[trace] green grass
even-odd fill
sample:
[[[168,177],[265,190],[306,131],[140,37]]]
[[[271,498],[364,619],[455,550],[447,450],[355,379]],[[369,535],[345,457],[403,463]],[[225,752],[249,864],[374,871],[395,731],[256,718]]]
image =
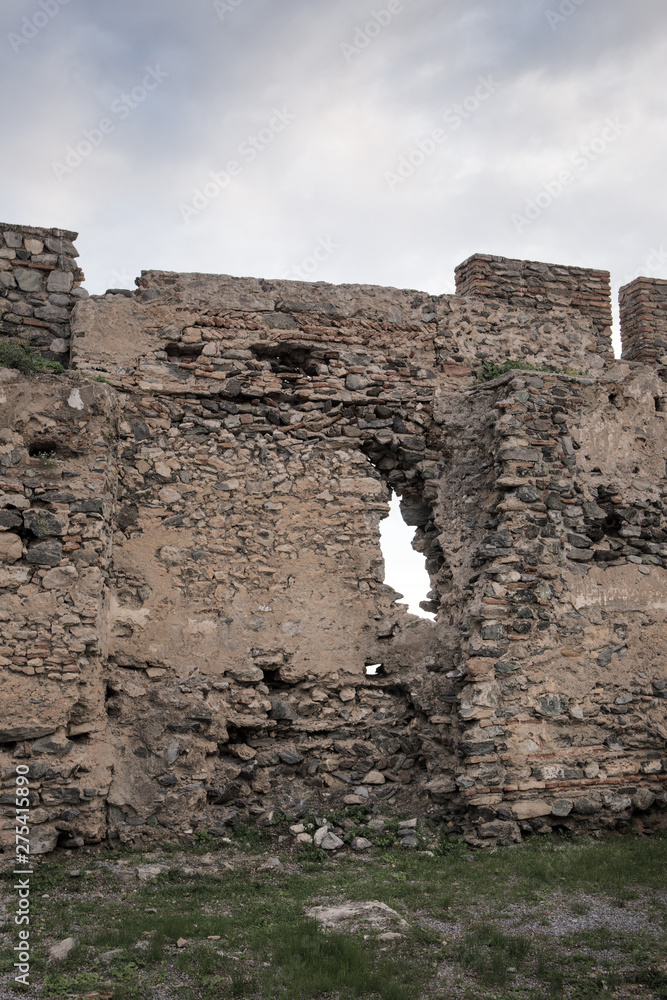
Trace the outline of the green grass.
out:
[[[338,934],[323,934],[312,921],[300,920],[283,929],[274,939],[270,951],[270,960],[273,971],[263,996],[296,1000],[302,997],[315,997],[333,993],[354,997],[366,997],[377,994],[387,1000],[410,1000],[414,996],[409,972],[395,961],[378,961],[376,948],[368,947],[358,936]]]
[[[342,853],[334,858],[318,849],[317,863],[294,847],[263,850],[282,854],[283,869],[259,872],[263,857],[246,853],[266,837],[240,826],[231,845],[221,845],[214,856],[221,863],[216,871],[198,862],[202,851],[214,846],[206,837],[195,838],[195,851],[143,853],[137,850],[100,851],[66,861],[41,862],[33,879],[34,982],[44,984],[46,997],[109,991],[116,1000],[140,1000],[163,982],[188,1000],[219,1000],[241,995],[244,999],[395,1000],[446,997],[436,977],[439,968],[449,968],[463,996],[515,1000],[562,997],[572,1000],[595,1000],[612,995],[624,1000],[624,985],[632,985],[635,1000],[665,1000],[665,940],[649,934],[619,932],[600,927],[556,939],[543,929],[556,908],[571,915],[594,909],[596,895],[608,903],[633,896],[654,921],[665,916],[658,892],[667,886],[667,838],[612,837],[600,840],[541,838],[520,846],[474,853],[459,841],[444,841],[429,855],[400,848],[376,849],[369,858]],[[403,940],[387,945],[359,934],[325,934],[303,913],[306,906],[342,900],[380,900],[399,912],[411,925]],[[80,940],[76,952],[56,967],[45,958],[49,945],[71,934]],[[168,867],[155,881],[140,882],[131,866],[157,860]],[[421,920],[425,917],[460,928],[451,940]],[[128,876],[95,863],[128,859]],[[605,954],[623,955],[622,968],[605,968]],[[73,863],[83,871],[77,878],[66,874]],[[99,955],[113,951],[119,953],[104,964]],[[10,971],[3,956],[1,971]]]
[[[0,340],[0,367],[15,369],[25,374],[46,373],[59,374],[65,370],[60,363],[47,360],[24,343],[8,340]]]
[[[487,922],[476,927],[466,938],[465,942],[459,947],[457,956],[460,963],[466,968],[473,968],[480,982],[497,985],[504,985],[508,977],[508,969],[522,966],[531,949],[530,943],[522,937],[506,935]]]
[[[271,841],[271,834],[266,830],[261,829],[254,825],[249,823],[243,823],[239,821],[233,824],[232,829],[232,833],[235,841],[240,849],[249,852],[258,852],[266,850]]]

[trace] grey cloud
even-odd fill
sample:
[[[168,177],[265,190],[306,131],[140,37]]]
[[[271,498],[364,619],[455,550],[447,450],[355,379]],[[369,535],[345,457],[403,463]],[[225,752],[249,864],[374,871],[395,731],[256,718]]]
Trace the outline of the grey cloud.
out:
[[[613,268],[617,280],[642,266],[659,240],[665,200],[662,172],[665,150],[665,8],[661,0],[630,6],[623,0],[583,0],[571,16],[552,26],[546,16],[567,0],[408,0],[387,20],[388,0],[315,4],[306,0],[235,0],[221,18],[212,0],[70,1],[16,53],[6,39],[40,5],[6,0],[0,13],[0,79],[17,107],[10,131],[4,126],[5,176],[0,214],[4,219],[77,228],[90,288],[98,291],[151,266],[276,276],[303,259],[318,239],[332,237],[339,246],[312,277],[324,280],[368,281],[440,291],[451,286],[453,266],[474,250]],[[520,233],[510,220],[567,166],[576,150],[596,139],[614,114],[629,127]],[[115,127],[75,169],[58,180],[51,165],[108,116]],[[168,76],[124,117],[109,113],[115,99],[141,84],[147,67],[160,67]],[[234,159],[241,171],[185,225],[181,209]],[[296,118],[248,159],[239,152],[243,142],[267,127],[275,110],[285,108]],[[409,176],[391,187],[386,178],[439,128],[445,137]],[[502,84],[475,108],[474,95],[482,77]],[[454,128],[446,110],[465,102],[474,109]]]

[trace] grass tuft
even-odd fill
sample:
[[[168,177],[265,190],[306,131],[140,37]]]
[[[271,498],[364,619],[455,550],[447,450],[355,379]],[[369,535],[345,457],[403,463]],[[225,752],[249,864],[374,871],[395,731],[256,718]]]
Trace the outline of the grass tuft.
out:
[[[63,372],[64,368],[60,363],[47,360],[24,343],[11,340],[0,340],[0,367],[15,369],[24,374],[48,373],[59,374]]]

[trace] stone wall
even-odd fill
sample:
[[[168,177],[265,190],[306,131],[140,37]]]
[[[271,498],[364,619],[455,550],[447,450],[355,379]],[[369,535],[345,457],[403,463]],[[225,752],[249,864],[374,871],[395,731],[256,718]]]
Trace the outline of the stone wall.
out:
[[[455,269],[457,294],[464,296],[486,297],[507,302],[544,313],[552,311],[557,305],[576,310],[591,320],[597,335],[599,352],[609,359],[613,357],[611,342],[612,313],[611,308],[610,275],[606,271],[510,259],[482,254],[474,254]]]
[[[537,829],[652,829],[665,805],[665,568],[667,561],[664,383],[652,367],[604,359],[591,318],[562,303],[543,313],[509,301],[379,288],[143,272],[136,291],[91,297],[77,303],[72,320],[72,367],[61,376],[26,377],[1,368],[0,535],[4,564],[0,575],[2,776],[9,789],[17,760],[31,764],[35,851],[111,838],[137,842],[172,838],[201,828],[220,834],[238,817],[270,823],[280,809],[295,819],[356,804],[430,819],[476,843],[509,842]],[[411,616],[386,584],[378,530],[393,489],[427,559],[435,622]],[[490,383],[474,381],[482,361],[522,357],[552,370],[511,372]],[[14,815],[6,798],[1,842],[11,844]]]
[[[623,336],[623,357],[630,361],[639,361],[653,363],[667,356],[667,280],[640,277],[620,289],[620,307]]]
[[[79,256],[73,244],[78,234],[66,230],[7,225],[0,223],[0,338],[18,338],[40,353],[44,358],[68,365],[70,348],[70,315],[76,300],[89,294],[79,287],[84,277],[75,260]]]

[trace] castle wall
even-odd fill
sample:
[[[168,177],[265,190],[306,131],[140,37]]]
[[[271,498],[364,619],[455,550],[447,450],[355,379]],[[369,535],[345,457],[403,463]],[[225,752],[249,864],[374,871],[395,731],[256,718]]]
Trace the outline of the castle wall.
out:
[[[547,314],[559,306],[578,311],[591,320],[597,336],[597,351],[609,359],[613,358],[611,339],[612,314],[611,309],[610,276],[606,271],[510,259],[482,254],[474,254],[455,269],[457,295],[466,296],[481,296],[503,301]]]
[[[9,788],[16,760],[30,760],[34,778],[36,851],[110,837],[151,841],[205,828],[220,834],[235,816],[269,822],[276,808],[297,816],[358,803],[431,818],[475,843],[512,841],[535,829],[651,827],[664,804],[666,515],[664,382],[650,366],[608,361],[596,315],[553,300],[548,310],[475,286],[473,295],[439,296],[391,289],[144,272],[135,291],[79,300],[72,319],[72,368],[61,377],[27,377],[0,369],[4,394],[0,525],[5,564],[0,577],[3,778]],[[378,534],[394,489],[432,577],[426,608],[438,612],[435,623],[409,614],[386,584]],[[553,370],[512,371],[493,382],[474,381],[482,363],[518,357]],[[11,810],[7,801],[1,837],[11,838]]]
[[[620,307],[623,332],[623,356],[626,360],[653,363],[667,355],[667,281],[658,279],[641,277],[620,289]]]
[[[113,768],[114,750],[108,743],[103,673],[105,608],[111,521],[115,488],[116,400],[106,387],[87,380],[37,376],[27,377],[0,367],[0,692],[3,789],[11,786],[12,762],[28,762],[33,800],[31,814],[34,850],[38,853],[55,848],[59,837],[66,843],[83,844],[83,838],[98,838],[106,833],[106,798]],[[3,791],[3,838],[14,840],[10,792]]]
[[[70,345],[70,316],[76,300],[89,294],[79,287],[85,276],[76,263],[78,253],[72,243],[78,234],[65,230],[9,225],[0,223],[0,338],[18,338],[49,360],[58,361],[66,365],[69,361]]]

